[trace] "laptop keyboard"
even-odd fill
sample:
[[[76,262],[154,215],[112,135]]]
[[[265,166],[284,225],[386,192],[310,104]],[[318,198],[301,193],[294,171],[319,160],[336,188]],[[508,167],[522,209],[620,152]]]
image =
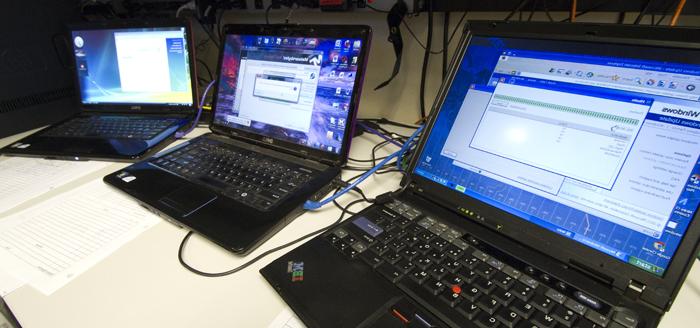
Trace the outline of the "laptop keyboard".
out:
[[[176,118],[154,118],[132,117],[110,116],[93,116],[89,117],[78,117],[51,129],[43,133],[44,136],[57,137],[74,137],[97,138],[112,138],[135,139],[148,140],[153,138],[170,126],[178,121]]]
[[[269,210],[310,180],[314,172],[310,169],[291,164],[265,155],[200,137],[195,142],[164,156],[152,159],[150,163],[193,181],[213,187],[226,195],[262,211]]]
[[[419,210],[399,201],[393,201],[384,208],[378,207],[355,218],[326,234],[325,238],[347,257],[361,260],[433,313],[441,315],[444,320],[454,327],[476,326],[484,328],[505,327],[581,327],[633,328],[639,325],[639,317],[630,310],[612,311],[610,306],[599,302],[589,305],[580,300],[592,299],[546,274],[507,256],[489,248],[477,239],[437,218],[426,216]],[[401,318],[414,318],[412,313],[402,313]]]

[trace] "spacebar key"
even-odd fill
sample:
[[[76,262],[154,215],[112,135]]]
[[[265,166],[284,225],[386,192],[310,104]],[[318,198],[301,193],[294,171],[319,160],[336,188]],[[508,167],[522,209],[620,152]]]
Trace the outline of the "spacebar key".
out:
[[[419,285],[414,280],[407,278],[405,278],[396,284],[399,288],[434,315],[447,323],[450,327],[473,327],[474,325],[468,320],[454,309],[450,307],[447,303],[439,301],[437,297],[429,293],[427,289]]]

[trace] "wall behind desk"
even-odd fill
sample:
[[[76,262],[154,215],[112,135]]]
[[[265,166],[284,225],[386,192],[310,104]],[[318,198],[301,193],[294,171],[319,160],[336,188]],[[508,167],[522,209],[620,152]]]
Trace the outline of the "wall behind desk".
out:
[[[317,10],[309,10],[299,9],[292,12],[290,22],[304,24],[365,24],[373,27],[373,37],[360,105],[359,118],[373,118],[384,117],[406,123],[413,123],[419,119],[419,96],[421,71],[424,51],[403,26],[401,30],[404,43],[404,54],[400,72],[391,84],[375,92],[374,88],[389,77],[393,68],[395,58],[392,45],[387,41],[388,29],[386,22],[386,14],[368,11],[360,11],[337,13],[323,13]],[[426,82],[426,111],[430,111],[437,92],[442,82],[442,55],[431,55]],[[258,11],[228,11],[222,18],[223,23],[244,23],[265,24],[265,13]],[[423,13],[416,17],[407,16],[405,21],[412,29],[420,40],[425,43],[427,32],[427,13]],[[441,51],[442,45],[443,13],[434,13],[433,51]],[[594,13],[580,17],[577,21],[586,22],[602,22],[615,23],[618,18],[618,13]],[[468,13],[465,20],[502,19],[509,13],[498,12],[483,13]],[[198,54],[214,69],[218,54],[216,49],[211,46]],[[271,10],[270,23],[282,23],[289,13],[288,9]],[[678,26],[700,26],[700,16],[681,16]],[[450,44],[448,63],[459,42],[461,31],[461,25],[455,37]],[[463,13],[455,12],[450,15],[450,34]],[[554,20],[560,20],[568,17],[568,13],[552,12]],[[538,11],[532,18],[536,21],[546,21],[547,17]],[[637,13],[628,13],[624,22],[631,23],[636,18]],[[649,24],[650,15],[641,22]],[[523,12],[524,20],[529,16],[529,12]],[[668,17],[663,23],[668,25]],[[513,19],[518,20],[517,13]]]

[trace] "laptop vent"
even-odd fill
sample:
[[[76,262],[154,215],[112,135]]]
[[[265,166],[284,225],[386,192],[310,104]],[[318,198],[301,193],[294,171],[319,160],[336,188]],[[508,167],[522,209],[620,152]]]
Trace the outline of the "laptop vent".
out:
[[[0,113],[4,113],[25,108],[48,103],[74,96],[75,92],[74,87],[66,87],[64,88],[56,89],[44,92],[0,101]]]

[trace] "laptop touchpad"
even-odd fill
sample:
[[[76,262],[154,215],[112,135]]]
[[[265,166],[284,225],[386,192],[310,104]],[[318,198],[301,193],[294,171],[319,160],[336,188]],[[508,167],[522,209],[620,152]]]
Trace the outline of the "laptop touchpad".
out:
[[[189,215],[213,201],[218,197],[213,193],[205,189],[192,185],[187,186],[184,186],[177,189],[160,199],[159,202],[179,212],[182,217],[185,217]]]

